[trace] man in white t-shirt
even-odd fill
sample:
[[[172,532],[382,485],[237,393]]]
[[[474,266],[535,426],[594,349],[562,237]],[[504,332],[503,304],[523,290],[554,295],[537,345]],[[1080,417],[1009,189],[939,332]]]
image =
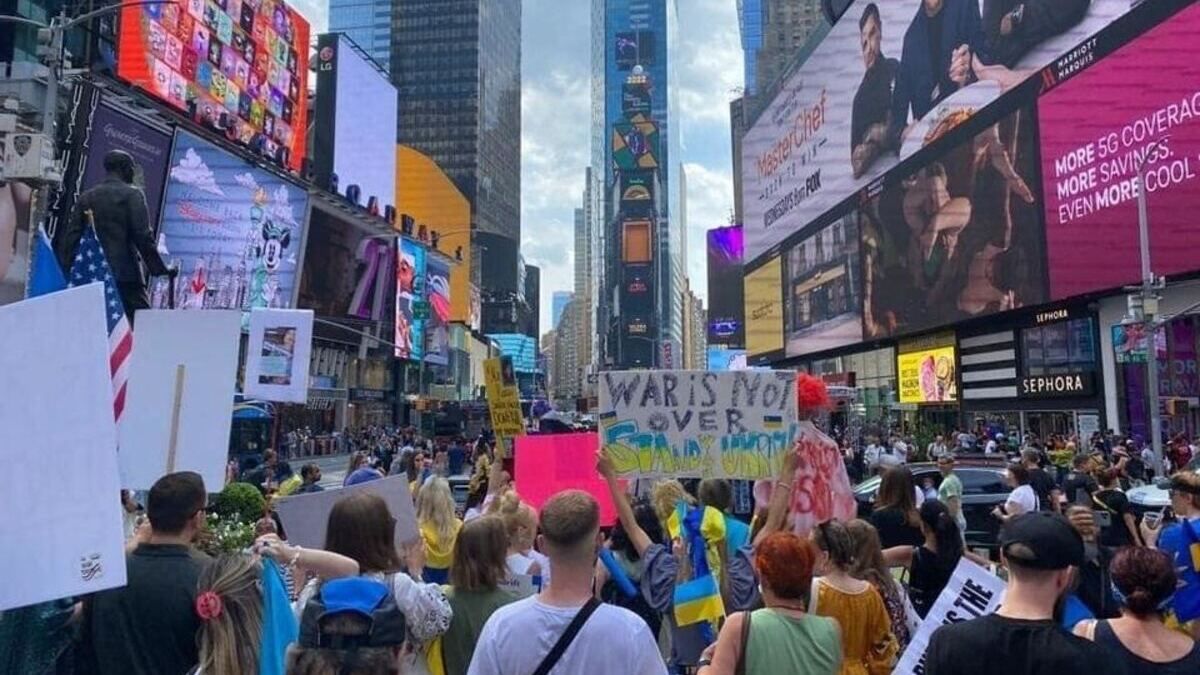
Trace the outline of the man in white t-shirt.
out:
[[[908,449],[909,451],[908,444],[899,436],[895,436],[892,442],[892,449],[893,453],[898,459],[900,464],[907,464]]]
[[[586,611],[592,598],[592,581],[598,551],[602,543],[599,530],[599,506],[593,497],[581,491],[571,490],[552,497],[541,510],[539,540],[554,570],[554,577],[548,588],[539,594],[500,608],[487,621],[477,643],[468,675],[529,675],[535,672],[581,611]],[[550,671],[551,675],[581,674],[666,675],[666,667],[655,640],[644,620],[628,610],[601,603],[587,619]]]

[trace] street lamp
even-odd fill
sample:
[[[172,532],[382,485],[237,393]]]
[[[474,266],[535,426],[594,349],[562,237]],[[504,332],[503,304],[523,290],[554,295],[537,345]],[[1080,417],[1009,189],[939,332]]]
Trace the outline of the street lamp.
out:
[[[1163,451],[1161,433],[1162,420],[1159,404],[1159,381],[1156,332],[1166,322],[1155,319],[1158,313],[1158,299],[1156,292],[1159,287],[1152,272],[1150,256],[1148,211],[1145,168],[1150,159],[1170,137],[1165,135],[1148,146],[1137,166],[1137,197],[1141,275],[1141,309],[1148,340],[1147,379],[1150,409],[1151,445],[1157,467],[1163,467]]]

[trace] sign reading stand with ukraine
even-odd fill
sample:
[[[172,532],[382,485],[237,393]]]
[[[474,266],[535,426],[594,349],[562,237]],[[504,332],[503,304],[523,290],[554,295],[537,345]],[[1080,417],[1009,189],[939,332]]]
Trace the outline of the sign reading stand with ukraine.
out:
[[[655,476],[757,479],[777,476],[784,454],[793,448],[800,432],[797,414],[795,371],[751,371],[718,373],[699,371],[630,371],[602,373],[600,385],[600,433],[602,446],[613,460],[619,474],[632,477]]]

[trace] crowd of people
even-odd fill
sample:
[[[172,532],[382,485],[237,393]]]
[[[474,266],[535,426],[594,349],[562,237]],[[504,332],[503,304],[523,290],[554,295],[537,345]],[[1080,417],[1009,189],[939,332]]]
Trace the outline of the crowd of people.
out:
[[[199,474],[167,474],[147,493],[146,516],[127,544],[128,584],[73,601],[61,627],[74,634],[66,657],[43,662],[46,669],[14,672],[98,674],[509,675],[587,673],[754,675],[786,673],[891,674],[964,558],[997,571],[1007,582],[1004,598],[996,612],[965,621],[949,619],[931,635],[922,668],[927,673],[1200,673],[1200,474],[1182,470],[1170,477],[1171,510],[1139,521],[1126,519],[1117,495],[1130,476],[1121,445],[1077,455],[1060,481],[1037,450],[1027,446],[1007,470],[1013,491],[993,515],[1001,521],[997,562],[967,549],[964,542],[963,489],[951,448],[936,456],[941,478],[936,486],[918,486],[903,463],[881,467],[880,490],[869,518],[824,522],[801,534],[787,527],[801,454],[786,454],[768,497],[748,523],[732,515],[730,482],[662,479],[639,491],[619,480],[611,460],[601,451],[595,463],[616,512],[616,524],[602,528],[598,499],[576,489],[554,495],[537,510],[520,496],[490,445],[479,441],[462,460],[471,477],[466,508],[456,504],[445,476],[434,467],[452,460],[420,439],[405,436],[388,466],[386,446],[356,452],[345,484],[361,473],[408,474],[420,536],[413,542],[396,542],[396,517],[383,499],[368,491],[349,492],[330,511],[323,550],[289,544],[282,526],[267,525],[249,549],[210,558],[193,546],[204,527],[208,493]],[[272,452],[246,477],[277,491],[292,479],[284,462]],[[24,645],[7,616],[0,620],[0,643]],[[319,478],[305,465],[297,492],[319,488]]]

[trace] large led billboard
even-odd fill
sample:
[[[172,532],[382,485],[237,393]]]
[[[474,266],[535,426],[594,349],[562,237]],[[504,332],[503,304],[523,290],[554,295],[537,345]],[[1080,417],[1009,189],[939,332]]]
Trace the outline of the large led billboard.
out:
[[[298,171],[306,155],[309,42],[309,25],[303,16],[283,2],[272,0],[184,0],[178,3],[132,4],[122,7],[118,36],[117,75],[191,116],[195,120]]]
[[[743,253],[742,227],[737,226],[710,229],[707,234],[708,294],[709,305],[708,316],[708,344],[738,348],[744,346],[745,336],[744,316]]]
[[[308,194],[303,188],[272,173],[257,168],[238,157],[188,132],[176,131],[159,228],[159,246],[167,259],[181,270],[176,285],[176,307],[194,309],[291,308],[303,241]],[[168,308],[167,278],[156,278],[150,303],[156,308]]]
[[[1050,290],[1055,299],[1121,287],[1141,280],[1138,250],[1138,166],[1144,165],[1152,268],[1160,276],[1200,270],[1196,252],[1200,237],[1200,223],[1196,216],[1200,196],[1200,65],[1194,57],[1200,28],[1200,6],[1192,5],[1044,93],[1038,103],[1045,199],[1046,238],[1050,261]],[[1102,41],[1088,58],[1109,46]]]
[[[426,264],[426,285],[429,308],[429,317],[425,324],[425,331],[428,336],[425,360],[430,363],[448,366],[450,354],[451,291],[450,284],[450,264],[444,257],[428,254]]]
[[[908,176],[893,176],[877,196],[859,210],[862,264],[862,314],[865,336],[868,340],[899,336],[959,321],[1046,302],[1045,257],[1040,198],[1036,180],[1038,165],[1032,107],[1017,110],[935,157]]]
[[[787,356],[802,356],[857,343],[862,340],[862,291],[857,214],[852,212],[813,233],[788,250],[784,257],[784,303]]]
[[[893,0],[875,3],[856,1],[757,118],[743,139],[742,176],[747,262],[758,262],[808,225],[979,110],[1047,64],[1075,47],[1130,10],[1130,0],[1060,0],[1038,3],[994,2],[990,0]],[[932,15],[926,7],[939,5]]]
[[[428,308],[426,293],[426,249],[413,240],[401,236],[397,243],[395,331],[395,357],[420,361],[425,353],[425,341],[424,326]]]
[[[300,283],[298,307],[313,310],[320,317],[345,317],[389,323],[394,310],[395,286],[395,256],[394,235],[369,232],[320,208],[314,207],[309,218],[308,240]]]
[[[776,257],[746,275],[744,296],[746,327],[746,350],[748,359],[758,363],[781,355],[784,348],[783,331],[784,315],[782,297],[782,266],[780,258]]]
[[[317,96],[314,113],[314,175],[318,185],[330,187],[332,175],[337,177],[337,192],[345,194],[349,185],[359,185],[363,207],[368,204],[371,197],[377,197],[380,213],[386,205],[396,205],[397,154],[388,151],[395,139],[398,114],[397,90],[385,72],[359,49],[345,34],[332,33],[319,35],[317,46]]]

